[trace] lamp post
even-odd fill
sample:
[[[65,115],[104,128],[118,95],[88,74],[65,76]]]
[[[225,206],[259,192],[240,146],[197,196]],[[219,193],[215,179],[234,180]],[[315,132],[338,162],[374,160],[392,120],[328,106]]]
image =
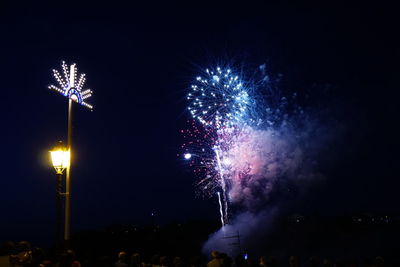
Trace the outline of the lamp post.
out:
[[[56,172],[57,179],[56,186],[56,223],[55,221],[56,229],[56,244],[57,246],[62,239],[61,220],[62,222],[62,197],[64,194],[62,191],[62,179],[63,173],[66,168],[68,172],[70,164],[70,151],[65,147],[60,140],[57,144],[50,152],[52,164]]]
[[[68,138],[67,149],[71,155],[72,147],[72,108],[73,102],[92,110],[93,106],[87,102],[87,99],[91,97],[93,93],[91,89],[84,89],[84,85],[86,80],[86,74],[81,74],[78,79],[78,72],[76,64],[74,63],[69,66],[62,60],[62,69],[61,73],[53,68],[53,75],[59,86],[51,85],[47,87],[50,89],[56,91],[68,98]],[[69,166],[66,172],[66,178],[65,205],[65,214],[64,237],[67,247],[70,236],[70,216],[71,184],[71,157],[69,160]]]

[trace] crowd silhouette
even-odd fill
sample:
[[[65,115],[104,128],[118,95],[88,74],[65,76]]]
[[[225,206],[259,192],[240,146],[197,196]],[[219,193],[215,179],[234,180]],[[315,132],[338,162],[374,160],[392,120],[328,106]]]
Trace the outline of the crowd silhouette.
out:
[[[1,245],[0,250],[0,267],[85,267],[89,266],[104,267],[210,267],[314,267],[373,267],[400,266],[393,262],[387,263],[382,256],[368,257],[362,260],[356,259],[335,259],[321,258],[313,256],[306,258],[301,258],[297,256],[291,256],[287,258],[281,258],[264,256],[256,257],[247,257],[247,254],[241,254],[231,257],[226,253],[214,250],[208,257],[200,253],[196,256],[181,255],[177,256],[155,254],[151,256],[143,256],[136,252],[121,251],[104,255],[89,259],[84,257],[77,257],[73,250],[57,251],[51,250],[47,252],[41,248],[35,247],[31,247],[30,243],[26,241],[21,241],[16,244],[12,242],[7,242]]]

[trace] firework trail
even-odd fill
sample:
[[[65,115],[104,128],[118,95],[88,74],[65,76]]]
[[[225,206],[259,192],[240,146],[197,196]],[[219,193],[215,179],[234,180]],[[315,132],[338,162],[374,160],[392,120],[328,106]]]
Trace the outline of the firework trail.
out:
[[[224,215],[222,205],[221,199],[220,192],[217,192],[218,200],[219,204],[220,216],[222,227],[226,226],[225,225]]]
[[[221,181],[221,187],[223,191],[224,196],[223,198],[225,202],[224,205],[223,222],[227,222],[228,220],[228,210],[227,195],[226,191],[227,191],[226,185],[226,181],[225,181],[222,167],[219,152],[219,147],[214,147],[214,149],[216,156],[217,163],[219,174]],[[220,200],[220,195],[218,191],[219,202]],[[226,223],[223,223],[223,227],[225,224]],[[222,208],[221,206],[221,210],[222,212]]]

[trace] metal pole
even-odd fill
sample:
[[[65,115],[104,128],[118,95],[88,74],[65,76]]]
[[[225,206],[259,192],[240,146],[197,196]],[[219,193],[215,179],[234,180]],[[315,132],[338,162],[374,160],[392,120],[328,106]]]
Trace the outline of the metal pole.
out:
[[[55,232],[56,236],[55,241],[56,241],[56,245],[57,251],[60,247],[60,246],[62,239],[62,173],[57,173],[56,190],[56,227]]]
[[[67,167],[66,174],[66,182],[65,203],[65,220],[64,239],[66,244],[65,244],[68,248],[68,242],[70,238],[70,220],[71,222],[70,213],[70,204],[71,194],[70,196],[71,188],[71,168],[73,159],[72,150],[72,101],[73,100],[69,99],[68,110],[68,138],[67,143],[68,150],[70,154],[70,165],[68,169]]]

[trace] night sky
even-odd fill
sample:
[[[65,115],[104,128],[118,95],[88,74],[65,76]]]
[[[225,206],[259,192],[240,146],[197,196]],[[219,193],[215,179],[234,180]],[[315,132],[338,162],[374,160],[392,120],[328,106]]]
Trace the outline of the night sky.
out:
[[[55,211],[55,174],[49,162],[48,151],[58,140],[66,141],[67,119],[67,100],[46,87],[54,82],[50,69],[59,69],[61,60],[77,63],[78,70],[87,74],[87,87],[94,91],[94,96],[88,100],[94,105],[93,113],[75,104],[73,139],[75,156],[72,177],[72,232],[84,229],[101,229],[112,223],[151,223],[150,213],[154,212],[156,222],[161,223],[199,219],[219,219],[216,199],[206,200],[194,197],[194,179],[181,158],[176,157],[183,139],[179,132],[190,117],[185,110],[187,89],[200,68],[227,61],[253,68],[266,63],[268,72],[274,75],[282,74],[282,89],[311,97],[308,106],[328,110],[325,123],[331,126],[337,137],[325,150],[323,173],[326,179],[308,192],[296,206],[295,211],[326,214],[350,214],[354,212],[398,212],[399,198],[398,162],[399,154],[398,108],[399,43],[397,39],[398,31],[394,7],[362,4],[331,5],[273,4],[251,4],[244,1],[240,5],[193,2],[182,5],[177,4],[122,5],[111,2],[106,6],[79,4],[61,8],[53,5],[31,6],[14,6],[5,4],[0,10],[1,54],[0,61],[2,101],[1,108],[1,138],[2,142],[0,188],[0,241],[26,239],[40,242],[52,237]]]

